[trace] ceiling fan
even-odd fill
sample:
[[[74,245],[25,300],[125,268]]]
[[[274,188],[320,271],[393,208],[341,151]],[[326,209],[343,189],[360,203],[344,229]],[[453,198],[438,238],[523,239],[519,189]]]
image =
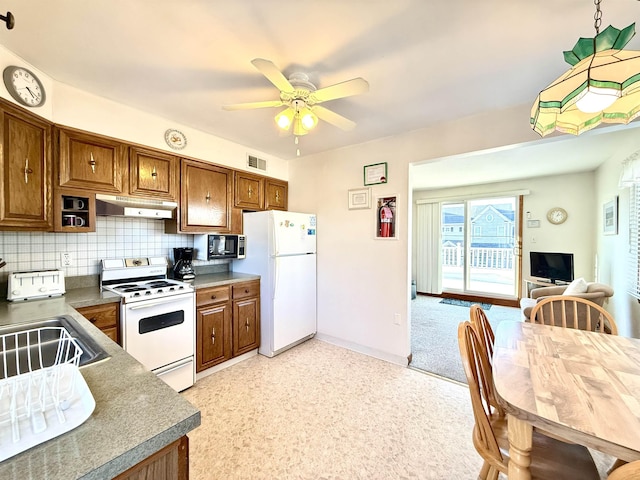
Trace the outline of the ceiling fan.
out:
[[[251,63],[274,85],[280,90],[280,100],[244,103],[222,106],[224,110],[239,110],[287,106],[275,116],[275,121],[282,130],[289,131],[293,125],[293,134],[297,136],[306,135],[317,123],[319,118],[347,132],[355,127],[356,123],[318,104],[327,101],[359,94],[367,92],[369,88],[368,82],[360,77],[319,89],[309,81],[308,75],[301,73],[292,73],[288,79],[283,75],[273,62],[256,57]]]

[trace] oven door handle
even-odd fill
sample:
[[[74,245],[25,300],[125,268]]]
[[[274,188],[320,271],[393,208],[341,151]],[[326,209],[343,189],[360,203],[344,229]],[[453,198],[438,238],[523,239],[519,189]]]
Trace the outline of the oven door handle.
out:
[[[172,303],[176,301],[173,299],[166,299],[164,300],[160,300],[155,302],[147,303],[143,305],[134,305],[127,307],[130,310],[136,310],[143,309],[156,306],[158,305],[162,305]]]
[[[193,362],[193,358],[189,356],[189,358],[183,360],[177,364],[172,364],[172,365],[160,368],[153,371],[156,375],[166,374],[179,369],[183,367],[188,364]]]

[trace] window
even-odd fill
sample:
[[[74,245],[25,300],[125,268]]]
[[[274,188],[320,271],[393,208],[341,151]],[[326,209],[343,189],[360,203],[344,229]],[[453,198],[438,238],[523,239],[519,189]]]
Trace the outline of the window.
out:
[[[486,217],[486,221],[488,222],[492,222],[494,218],[492,214],[488,214]]]
[[[634,184],[630,189],[630,203],[629,226],[629,293],[634,297],[640,299],[640,238],[639,240],[640,230],[639,226],[640,220],[640,184]]]

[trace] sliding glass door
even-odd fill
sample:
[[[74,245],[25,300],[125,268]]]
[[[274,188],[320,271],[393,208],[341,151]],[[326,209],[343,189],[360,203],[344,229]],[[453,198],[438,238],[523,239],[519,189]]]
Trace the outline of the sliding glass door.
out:
[[[518,256],[519,206],[518,197],[500,197],[468,200],[456,202],[443,203],[441,211],[442,265],[442,289],[447,292],[489,296],[517,297],[519,260]]]

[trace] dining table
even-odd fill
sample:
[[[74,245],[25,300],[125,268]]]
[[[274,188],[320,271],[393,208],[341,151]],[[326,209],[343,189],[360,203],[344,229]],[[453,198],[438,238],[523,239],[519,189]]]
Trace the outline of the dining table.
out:
[[[493,363],[494,384],[499,402],[507,413],[508,425],[509,457],[508,480],[529,480],[533,430],[536,429],[560,439],[595,449],[627,462],[640,460],[640,340],[590,331],[517,321],[503,321],[496,329]]]

